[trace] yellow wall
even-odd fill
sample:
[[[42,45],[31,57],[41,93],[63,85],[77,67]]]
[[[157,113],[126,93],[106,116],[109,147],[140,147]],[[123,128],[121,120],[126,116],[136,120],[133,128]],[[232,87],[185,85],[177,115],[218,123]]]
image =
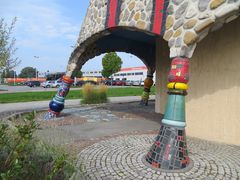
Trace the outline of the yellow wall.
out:
[[[194,137],[233,144],[240,145],[240,17],[238,19],[228,24],[225,24],[222,29],[209,34],[203,41],[198,44],[193,57],[190,60],[190,80],[189,84],[190,88],[188,92],[186,107],[187,121],[187,134]],[[156,105],[156,109],[160,110],[160,112],[164,112],[164,109],[166,101],[166,93],[167,75],[166,68],[169,69],[167,62],[168,60],[163,60],[157,64],[162,65],[158,69],[158,77],[162,77],[163,80],[157,82],[160,87],[164,89],[159,92],[161,100]]]

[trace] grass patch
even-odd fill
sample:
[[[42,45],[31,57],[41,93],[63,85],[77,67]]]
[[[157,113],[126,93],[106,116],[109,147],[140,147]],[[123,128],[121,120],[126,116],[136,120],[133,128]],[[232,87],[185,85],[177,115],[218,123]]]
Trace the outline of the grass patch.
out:
[[[57,93],[55,92],[20,92],[18,93],[12,93],[4,94],[0,94],[0,103],[6,103],[25,102],[38,101],[49,100]],[[107,97],[112,97],[131,96],[139,96],[141,95],[143,91],[143,87],[126,87],[122,88],[109,88],[107,92]],[[74,90],[74,89],[70,91],[66,99],[82,99],[83,95],[82,94],[82,90]],[[155,94],[155,88],[154,86],[151,90],[151,94]]]

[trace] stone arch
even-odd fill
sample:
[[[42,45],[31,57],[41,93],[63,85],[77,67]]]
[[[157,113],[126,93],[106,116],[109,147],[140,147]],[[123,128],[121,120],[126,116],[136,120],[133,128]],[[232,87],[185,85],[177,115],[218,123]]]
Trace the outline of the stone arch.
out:
[[[155,70],[156,48],[156,40],[157,36],[148,32],[131,27],[117,27],[110,30],[105,30],[95,34],[90,37],[80,44],[73,52],[69,60],[67,71],[70,75],[74,70],[78,70],[90,59],[103,53],[116,51],[120,52],[124,52],[132,54],[136,56],[145,64],[149,71],[154,72]]]

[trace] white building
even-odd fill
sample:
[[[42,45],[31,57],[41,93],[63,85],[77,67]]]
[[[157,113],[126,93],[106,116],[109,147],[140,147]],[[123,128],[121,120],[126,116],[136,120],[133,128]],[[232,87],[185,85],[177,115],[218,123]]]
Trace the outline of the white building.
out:
[[[139,81],[144,81],[147,76],[147,70],[146,66],[141,66],[139,67],[123,68],[118,72],[112,75],[111,78],[113,78],[113,80],[122,80]],[[97,71],[98,70],[94,71],[83,71],[83,77],[102,77],[101,71]],[[153,79],[155,83],[155,73]]]
[[[114,80],[122,80],[139,81],[144,81],[147,76],[147,70],[146,66],[143,66],[139,67],[124,68],[123,67],[120,71],[112,75],[113,79]],[[155,77],[152,79],[155,81]],[[155,74],[153,75],[155,76]]]
[[[97,70],[95,71],[82,71],[82,76],[85,77],[102,77],[101,71]]]

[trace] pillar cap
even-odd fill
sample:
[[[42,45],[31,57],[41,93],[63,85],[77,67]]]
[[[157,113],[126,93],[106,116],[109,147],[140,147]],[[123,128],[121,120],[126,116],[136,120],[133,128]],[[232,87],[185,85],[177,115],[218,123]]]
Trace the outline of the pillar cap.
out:
[[[62,77],[62,79],[65,83],[72,84],[74,81],[72,78],[65,75]]]

